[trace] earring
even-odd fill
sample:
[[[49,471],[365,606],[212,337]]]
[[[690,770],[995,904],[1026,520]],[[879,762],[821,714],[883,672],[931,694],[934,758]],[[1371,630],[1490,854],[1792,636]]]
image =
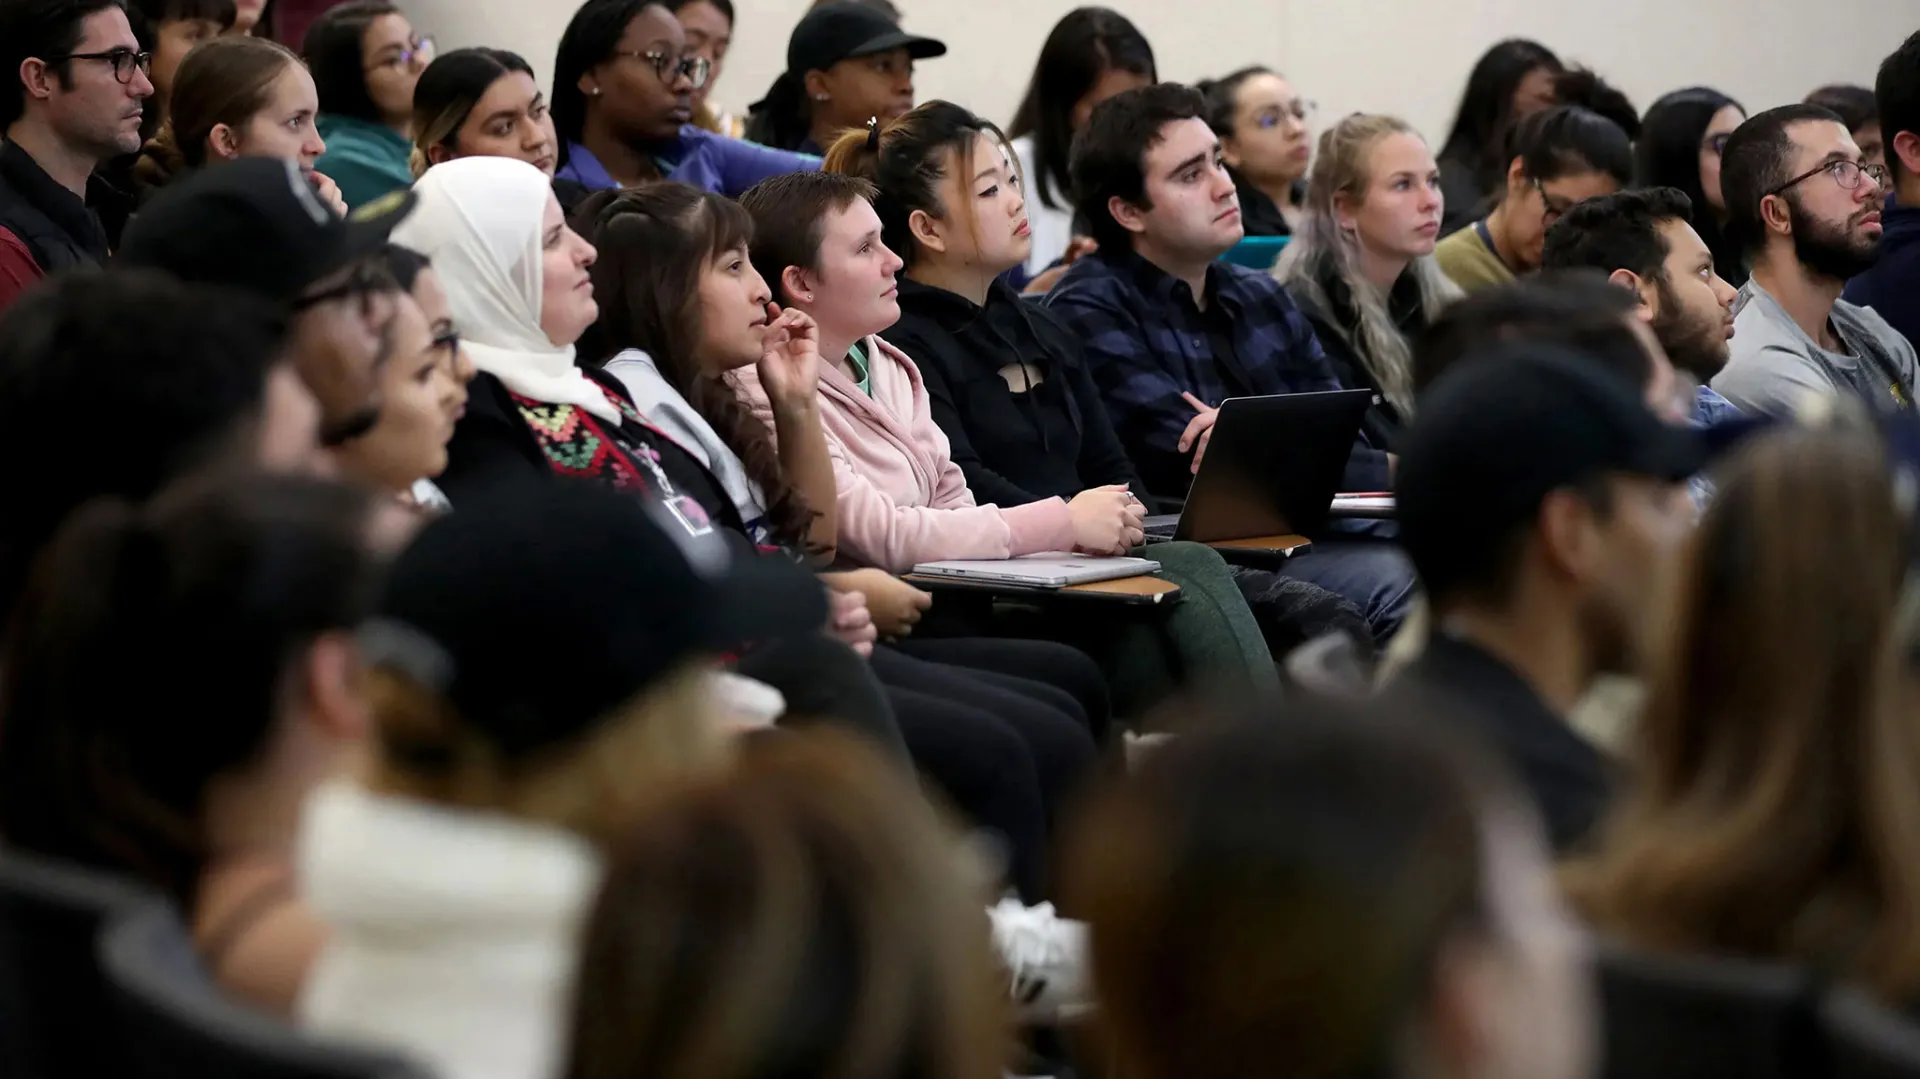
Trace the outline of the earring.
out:
[[[595,87],[590,91],[590,95],[594,97],[598,97],[602,96],[603,92],[601,88]]]
[[[824,93],[821,93],[814,95],[814,101],[823,103],[830,101],[830,95]]]

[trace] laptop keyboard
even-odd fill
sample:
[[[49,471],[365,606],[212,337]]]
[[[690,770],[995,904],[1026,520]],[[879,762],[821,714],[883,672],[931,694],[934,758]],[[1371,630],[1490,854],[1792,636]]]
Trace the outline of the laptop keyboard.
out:
[[[1148,540],[1169,541],[1176,535],[1180,518],[1178,514],[1148,516],[1145,520],[1143,528],[1145,536]]]

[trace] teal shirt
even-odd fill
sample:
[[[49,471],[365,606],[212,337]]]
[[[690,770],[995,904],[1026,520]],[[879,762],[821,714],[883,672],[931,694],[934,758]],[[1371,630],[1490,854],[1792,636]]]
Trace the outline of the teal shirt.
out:
[[[322,114],[317,119],[317,126],[327,149],[315,164],[316,170],[331,179],[338,185],[349,208],[356,208],[395,191],[410,188],[414,181],[410,164],[412,143],[387,125],[331,114]]]

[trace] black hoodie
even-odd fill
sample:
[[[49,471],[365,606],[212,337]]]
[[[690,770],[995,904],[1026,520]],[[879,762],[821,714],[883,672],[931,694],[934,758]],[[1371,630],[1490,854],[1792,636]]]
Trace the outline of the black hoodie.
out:
[[[1102,403],[1078,340],[1047,311],[1025,300],[1005,282],[995,280],[984,308],[953,292],[901,278],[899,283],[900,321],[882,336],[915,360],[930,398],[932,417],[951,442],[951,459],[960,467],[976,500],[1009,507],[1051,497],[1069,498],[1091,487],[1124,483],[1151,506]]]

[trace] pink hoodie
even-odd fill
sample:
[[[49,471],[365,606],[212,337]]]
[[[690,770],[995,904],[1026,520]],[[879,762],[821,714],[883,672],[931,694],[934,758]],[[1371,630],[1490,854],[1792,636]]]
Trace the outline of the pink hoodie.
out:
[[[871,399],[833,362],[823,364],[819,385],[823,423],[837,483],[838,550],[843,560],[901,573],[922,562],[956,559],[994,559],[1074,548],[1075,534],[1066,502],[1052,498],[1009,509],[976,505],[960,469],[951,461],[949,441],[931,418],[929,399],[915,364],[904,354],[875,335],[865,342],[871,365]],[[741,398],[772,431],[771,408],[752,366],[731,373]]]

